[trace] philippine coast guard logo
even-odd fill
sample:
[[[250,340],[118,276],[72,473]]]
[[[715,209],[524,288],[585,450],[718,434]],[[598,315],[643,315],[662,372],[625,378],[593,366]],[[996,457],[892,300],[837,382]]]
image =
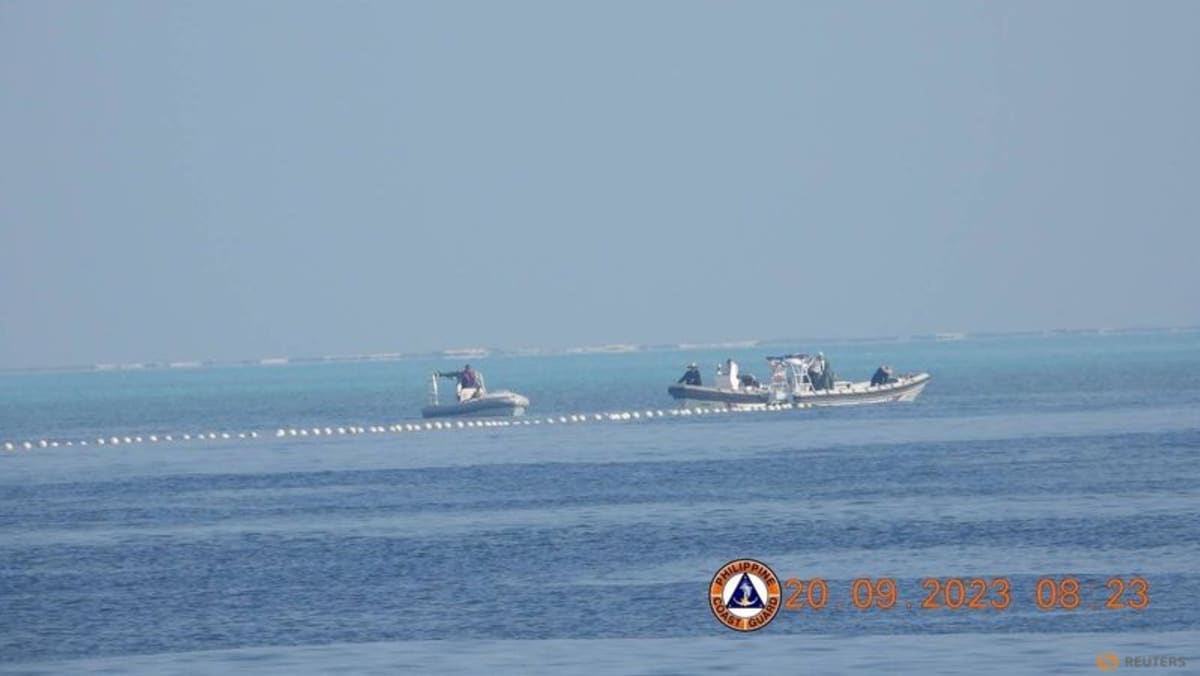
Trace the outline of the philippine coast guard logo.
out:
[[[766,564],[752,559],[740,559],[729,562],[718,571],[711,582],[709,598],[711,610],[720,622],[731,629],[747,632],[759,629],[769,623],[779,611],[781,603],[781,589],[777,576]]]

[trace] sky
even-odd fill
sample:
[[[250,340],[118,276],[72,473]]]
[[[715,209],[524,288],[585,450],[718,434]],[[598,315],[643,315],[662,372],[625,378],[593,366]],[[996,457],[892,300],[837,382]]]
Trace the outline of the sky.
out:
[[[426,351],[445,348],[701,342],[758,339],[1200,324],[1200,2],[585,2],[0,1],[0,368],[108,363]]]

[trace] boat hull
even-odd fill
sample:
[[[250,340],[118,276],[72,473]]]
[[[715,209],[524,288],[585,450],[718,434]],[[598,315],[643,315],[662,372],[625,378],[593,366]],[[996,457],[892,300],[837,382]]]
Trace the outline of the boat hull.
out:
[[[429,405],[424,407],[421,412],[424,418],[455,417],[511,417],[524,415],[530,401],[524,396],[511,392],[496,392],[465,401],[446,404]]]
[[[927,372],[899,378],[896,382],[878,386],[871,386],[866,381],[841,385],[829,390],[823,390],[800,393],[790,397],[790,403],[812,406],[842,406],[884,403],[896,401],[914,402],[932,378]],[[766,390],[738,391],[691,385],[674,385],[668,388],[668,393],[676,399],[708,405],[721,404],[730,406],[764,404],[772,403],[770,392]]]
[[[712,387],[676,384],[669,387],[667,392],[676,399],[706,404],[714,403],[735,405],[740,404],[765,404],[768,400],[768,393],[764,391],[736,391],[720,389]]]

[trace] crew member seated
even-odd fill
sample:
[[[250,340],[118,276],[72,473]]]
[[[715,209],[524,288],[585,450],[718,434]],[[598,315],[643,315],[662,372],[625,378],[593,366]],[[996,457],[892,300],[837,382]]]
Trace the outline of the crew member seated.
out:
[[[480,396],[485,393],[477,372],[473,370],[467,363],[461,371],[449,372],[437,372],[438,377],[458,379],[457,390],[458,400],[461,402]]]
[[[742,374],[737,377],[743,389],[758,389],[761,385],[757,378],[751,374]]]
[[[702,385],[701,375],[698,365],[694,362],[688,365],[687,369],[681,378],[676,382],[680,384],[699,386]]]
[[[873,375],[869,385],[873,386],[883,385],[893,381],[891,367],[887,365],[884,365],[879,367]]]

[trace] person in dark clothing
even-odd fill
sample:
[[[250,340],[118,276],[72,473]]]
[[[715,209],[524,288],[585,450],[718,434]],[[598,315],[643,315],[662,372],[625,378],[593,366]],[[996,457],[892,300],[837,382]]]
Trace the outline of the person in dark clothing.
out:
[[[743,388],[750,389],[758,389],[761,385],[757,378],[750,374],[739,374],[739,380],[740,384]]]
[[[482,389],[479,384],[480,380],[475,372],[468,363],[461,371],[449,372],[436,372],[439,377],[454,379],[458,380],[460,396],[465,392],[469,398],[474,396],[478,396],[482,394]]]
[[[702,385],[701,375],[697,363],[690,363],[684,374],[677,382],[681,384],[698,386]]]
[[[873,375],[869,385],[873,386],[877,386],[886,384],[891,382],[892,372],[890,366],[885,365],[879,367]]]

